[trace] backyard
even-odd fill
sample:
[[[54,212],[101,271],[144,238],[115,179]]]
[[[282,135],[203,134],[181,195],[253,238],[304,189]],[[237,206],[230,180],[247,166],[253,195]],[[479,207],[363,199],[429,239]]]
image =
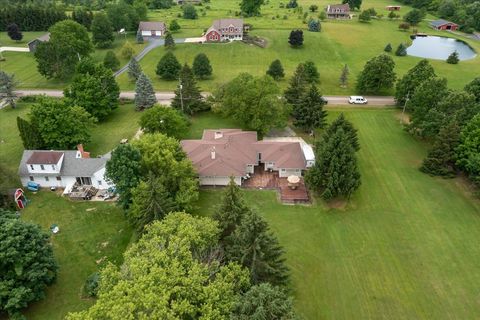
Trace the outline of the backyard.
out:
[[[479,235],[480,221],[480,202],[473,197],[466,183],[461,179],[445,180],[431,177],[420,172],[418,167],[426,153],[425,145],[417,141],[403,131],[396,110],[364,110],[344,109],[345,115],[358,128],[361,147],[359,161],[363,184],[345,208],[339,202],[328,206],[320,200],[311,206],[281,206],[274,191],[245,191],[247,199],[268,221],[287,251],[287,262],[291,269],[293,290],[298,312],[306,319],[475,319],[480,317],[478,265],[480,261]],[[219,190],[202,191],[196,214],[210,215],[219,197]],[[336,117],[341,110],[329,109],[329,119]]]
[[[395,48],[401,43],[410,43],[409,32],[398,31],[399,20],[391,21],[385,17],[380,20],[374,19],[369,23],[361,23],[355,18],[348,21],[333,21],[329,20],[322,22],[322,32],[316,33],[306,31],[303,14],[280,8],[281,0],[272,0],[262,7],[262,17],[245,18],[253,27],[251,34],[265,38],[268,42],[268,47],[262,48],[242,43],[214,44],[178,44],[173,51],[181,63],[191,64],[196,54],[203,52],[210,58],[214,71],[212,78],[198,83],[203,91],[211,91],[242,72],[247,72],[257,75],[263,75],[273,60],[280,59],[285,69],[287,79],[291,76],[296,66],[303,61],[311,60],[315,62],[320,72],[320,86],[323,93],[330,95],[346,95],[354,92],[356,78],[367,60],[383,52],[384,47],[389,43]],[[235,17],[238,10],[237,2],[224,0],[197,7],[200,19],[190,20],[176,17],[181,11],[179,5],[167,10],[149,11],[149,19],[153,21],[158,20],[168,22],[177,19],[182,28],[180,32],[174,33],[174,38],[198,37],[209,27],[214,19],[230,17]],[[54,80],[47,80],[38,74],[33,54],[5,52],[6,62],[0,62],[0,69],[15,73],[22,88],[63,88],[67,84]],[[479,57],[452,66],[444,61],[431,61],[438,75],[448,78],[451,88],[460,89],[480,73]],[[156,91],[176,89],[177,81],[161,81],[155,73],[156,65],[165,52],[164,47],[153,49],[141,62],[142,68],[152,80]],[[434,31],[427,25],[433,17],[428,15],[426,20],[418,27],[418,31],[458,38],[465,40],[478,52],[480,48],[480,43],[452,33]],[[304,29],[305,41],[303,48],[293,50],[287,42],[290,31],[295,28]],[[397,64],[396,71],[399,77],[418,62],[421,58],[392,56]],[[374,7],[378,13],[386,16],[385,6],[392,3],[385,0],[375,1],[369,0],[363,2],[362,9]],[[339,86],[338,81],[342,68],[346,63],[351,71],[349,85],[346,89]],[[329,1],[301,0],[299,2],[307,16],[318,16],[318,12],[313,14],[308,12],[308,5],[317,4],[320,9],[327,5]],[[134,90],[134,83],[129,81],[127,75],[124,74],[117,78],[122,90]],[[95,50],[94,58],[101,62],[107,50]],[[125,39],[118,36],[114,49],[117,54]],[[407,13],[411,8],[403,6],[399,14]],[[286,79],[279,83],[283,88],[289,83]],[[144,45],[136,45],[136,52],[140,51]],[[130,33],[129,40],[134,43],[134,35]],[[387,91],[382,94],[391,95],[392,91]],[[25,38],[33,38],[27,32]],[[3,32],[0,39],[7,38]],[[16,44],[3,40],[8,45]],[[122,59],[122,64],[126,63],[127,59]]]

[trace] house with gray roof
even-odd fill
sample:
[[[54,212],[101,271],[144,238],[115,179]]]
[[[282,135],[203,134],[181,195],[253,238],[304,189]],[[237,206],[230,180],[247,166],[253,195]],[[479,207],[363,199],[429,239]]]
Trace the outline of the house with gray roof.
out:
[[[215,20],[212,25],[205,34],[206,41],[211,42],[231,41],[242,40],[244,31],[244,24],[243,19],[221,19],[219,20]]]
[[[36,49],[39,44],[43,42],[48,42],[50,39],[50,33],[47,33],[39,37],[28,42],[27,45],[29,49],[30,52],[35,52]]]
[[[110,154],[95,158],[90,158],[90,154],[84,151],[80,144],[76,150],[52,151],[54,150],[24,150],[22,158],[19,167],[18,172],[23,186],[27,186],[28,182],[34,182],[40,185],[40,187],[56,187],[70,189],[76,183],[82,186],[92,186],[98,189],[107,189],[113,186],[105,177],[105,167],[107,162],[110,158]]]
[[[166,26],[164,22],[159,21],[153,22],[155,21],[141,21],[139,24],[137,33],[139,31],[144,39],[151,38],[160,37],[164,35],[166,31]]]
[[[452,22],[440,19],[441,20],[435,20],[430,22],[430,26],[434,29],[439,30],[453,30],[453,31],[457,30],[459,26],[456,24]]]

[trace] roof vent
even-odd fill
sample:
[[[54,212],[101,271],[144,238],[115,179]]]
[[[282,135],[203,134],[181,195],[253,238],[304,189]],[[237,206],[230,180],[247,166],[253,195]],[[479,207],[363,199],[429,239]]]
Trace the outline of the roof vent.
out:
[[[211,159],[214,160],[216,159],[216,153],[215,146],[212,147],[211,155]]]

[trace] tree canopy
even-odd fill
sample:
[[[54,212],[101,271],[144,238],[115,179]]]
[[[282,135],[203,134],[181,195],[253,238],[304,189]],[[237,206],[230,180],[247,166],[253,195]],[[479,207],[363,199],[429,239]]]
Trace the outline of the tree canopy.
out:
[[[92,37],[93,44],[100,48],[107,48],[112,45],[114,40],[113,27],[109,19],[105,13],[99,11],[94,17],[91,25]]]
[[[179,74],[179,79],[180,83],[175,91],[175,95],[171,103],[171,106],[185,114],[192,115],[199,112],[209,110],[210,106],[205,100],[197,86],[197,84],[192,70],[186,63],[182,68]]]
[[[43,299],[45,296],[45,289],[54,282],[57,272],[57,266],[49,239],[49,235],[43,231],[39,226],[22,220],[14,213],[0,209],[0,285],[1,289],[0,300],[0,313],[7,312],[12,319],[17,316],[20,316],[20,310],[26,307],[29,303]]]
[[[279,80],[285,77],[284,69],[279,59],[276,59],[270,64],[269,68],[266,73],[266,74],[270,76],[276,80]]]
[[[183,138],[187,132],[189,123],[185,116],[173,108],[166,107],[158,105],[143,112],[143,113],[140,119],[140,126],[144,133],[162,133],[170,137],[173,137],[179,139]]]
[[[373,58],[367,62],[363,70],[359,75],[357,79],[357,91],[360,93],[373,94],[377,94],[383,90],[387,90],[393,87],[396,79],[396,75],[394,71],[395,63],[389,55],[383,54]]]
[[[205,79],[211,76],[213,70],[209,60],[207,56],[203,53],[200,53],[196,55],[192,66],[193,72],[196,77],[200,79]]]
[[[264,0],[242,0],[240,4],[240,8],[243,14],[247,16],[255,16],[260,14],[260,10],[262,5],[264,4]]]
[[[428,61],[429,60],[424,59],[419,62],[412,68],[396,83],[395,98],[396,104],[401,106],[405,104],[407,98],[411,98],[422,82],[435,76],[435,71]]]
[[[161,78],[165,80],[177,80],[182,67],[175,56],[172,52],[169,51],[165,53],[157,64],[156,73]]]
[[[150,108],[157,103],[157,99],[150,79],[145,74],[141,73],[138,77],[135,87],[135,105],[137,110],[142,110]]]
[[[478,185],[480,185],[480,115],[478,114],[472,118],[462,130],[460,136],[460,143],[456,150],[457,160],[457,165],[468,173],[471,179]]]
[[[319,128],[323,128],[325,125],[325,119],[327,114],[323,107],[325,105],[325,101],[315,85],[311,85],[308,91],[302,99],[301,103],[293,106],[292,115],[294,119],[294,125],[302,129],[306,132],[310,132],[315,129]]]

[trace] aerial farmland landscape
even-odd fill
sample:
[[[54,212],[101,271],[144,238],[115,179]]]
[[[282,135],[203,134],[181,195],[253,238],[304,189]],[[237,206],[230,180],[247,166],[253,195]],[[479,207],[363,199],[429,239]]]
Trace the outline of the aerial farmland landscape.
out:
[[[0,319],[480,319],[480,190],[480,0],[339,0],[0,0]]]

